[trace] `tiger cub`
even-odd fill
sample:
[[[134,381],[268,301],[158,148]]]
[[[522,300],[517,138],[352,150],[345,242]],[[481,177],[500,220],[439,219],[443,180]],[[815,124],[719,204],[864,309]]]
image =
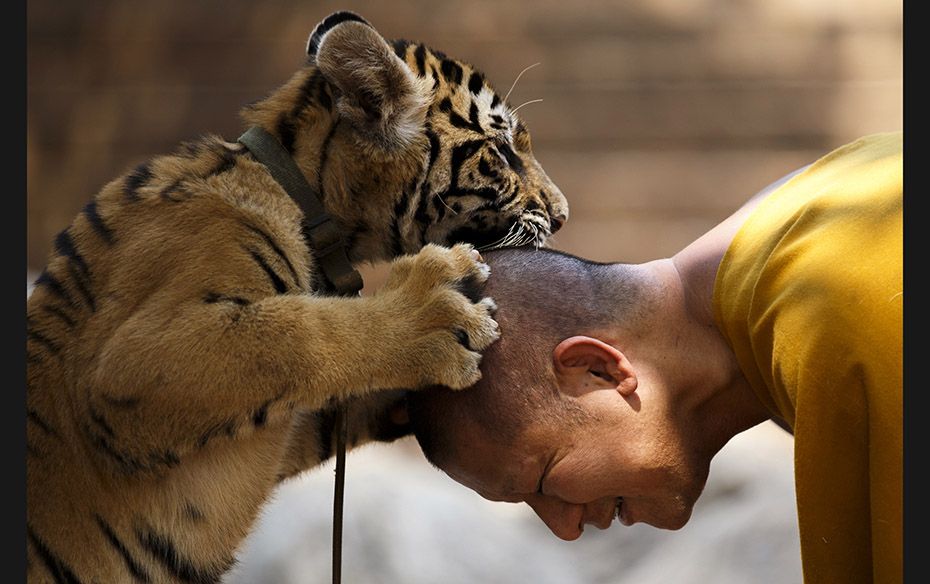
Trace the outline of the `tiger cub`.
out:
[[[386,41],[367,21],[344,11],[325,18],[308,37],[308,63],[285,84],[241,113],[247,126],[260,126],[279,140],[346,235],[352,263],[394,259],[385,285],[372,297],[338,297],[319,294],[319,269],[301,231],[302,211],[244,144],[209,136],[152,159],[106,185],[59,236],[27,305],[27,553],[29,582],[215,582],[232,566],[235,552],[275,486],[285,478],[318,465],[332,454],[335,404],[353,401],[349,432],[353,445],[403,434],[388,414],[404,390],[439,384],[461,389],[477,381],[480,352],[498,337],[493,302],[477,293],[488,272],[475,250],[509,244],[541,244],[568,219],[568,203],[532,155],[528,130],[476,69],[418,43]]]

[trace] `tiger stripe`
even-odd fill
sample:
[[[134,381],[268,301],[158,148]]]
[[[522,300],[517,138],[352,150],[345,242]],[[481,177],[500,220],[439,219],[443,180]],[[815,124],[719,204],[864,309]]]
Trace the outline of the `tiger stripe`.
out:
[[[425,76],[426,72],[425,57],[426,59],[426,47],[422,44],[418,44],[414,52],[415,64],[416,62],[418,76]]]
[[[452,60],[444,57],[441,62],[440,69],[444,78],[450,83],[456,85],[461,83],[463,76],[463,69],[459,64]]]
[[[242,222],[243,225],[252,232],[260,236],[267,245],[279,258],[288,269],[293,281],[297,287],[300,287],[300,279],[295,268],[287,255],[270,235],[261,229],[252,224]]]
[[[480,134],[484,134],[484,130],[480,124],[479,115],[478,105],[474,101],[470,103],[469,114],[469,122],[470,126],[475,132]]]
[[[178,581],[196,584],[209,584],[218,582],[223,573],[233,564],[232,558],[218,566],[200,567],[194,564],[192,560],[182,555],[177,549],[170,537],[155,531],[150,525],[143,528],[136,528],[135,533],[137,540],[146,551]]]
[[[479,173],[488,178],[493,179],[498,179],[499,175],[496,171],[491,168],[486,158],[482,156],[479,162],[478,167]]]
[[[321,74],[318,79],[320,80],[316,85],[315,97],[317,101],[326,111],[331,112],[333,107],[332,96],[331,98],[329,86],[325,83],[325,79]]]
[[[325,78],[318,70],[314,69],[303,81],[298,90],[298,96],[290,109],[280,114],[275,127],[277,135],[282,145],[289,153],[293,154],[300,118],[306,109],[315,105],[328,112],[332,110],[333,104],[328,84]]]
[[[484,81],[483,77],[480,72],[476,71],[472,71],[469,77],[468,84],[469,91],[477,96],[479,94],[484,86]]]
[[[52,315],[61,320],[69,328],[74,328],[77,322],[66,313],[59,308],[55,306],[47,306],[43,306],[43,311]]]
[[[103,430],[106,435],[111,438],[115,438],[115,432],[103,416],[94,408],[92,404],[89,404],[89,411],[91,420],[99,427]]]
[[[53,355],[57,355],[61,351],[62,347],[57,343],[40,333],[31,329],[27,328],[27,339],[35,342],[45,347],[47,351]]]
[[[121,452],[117,449],[105,437],[94,432],[85,424],[83,428],[85,432],[90,439],[92,445],[109,459],[116,464],[120,471],[128,475],[134,474],[148,468],[141,461],[134,457]]]
[[[402,237],[400,231],[400,219],[402,216],[401,211],[405,209],[409,203],[410,197],[406,191],[394,204],[394,214],[390,226],[390,232],[391,252],[394,256],[401,255],[403,251]]]
[[[306,78],[300,86],[297,99],[289,111],[282,113],[277,123],[276,129],[278,137],[282,145],[289,154],[293,154],[294,144],[296,138],[297,126],[297,118],[303,110],[310,105],[314,90],[314,85],[322,80],[322,76],[318,70],[313,70]]]
[[[489,125],[491,129],[502,130],[507,129],[504,120],[501,116],[493,113],[490,117],[492,121]],[[516,131],[515,135],[519,133]]]
[[[87,274],[89,271],[86,261],[76,248],[68,229],[59,232],[54,241],[54,248],[56,253],[75,262],[83,273]]]
[[[252,258],[261,268],[267,275],[277,293],[282,294],[288,291],[287,285],[277,272],[272,268],[262,255],[255,250],[250,248],[246,248]]]
[[[395,39],[391,44],[397,57],[406,63],[406,54],[409,47],[411,43],[407,40],[403,39]]]
[[[122,559],[126,567],[130,573],[137,582],[147,583],[151,582],[151,578],[148,573],[140,563],[135,559],[130,551],[127,547],[120,539],[109,524],[101,517],[95,514],[95,520],[109,543],[115,549]]]
[[[313,105],[314,101],[319,101],[326,82],[325,78],[319,70],[313,70],[308,76],[300,88],[297,99],[288,114],[292,119],[298,117],[304,109]]]
[[[90,223],[94,231],[108,244],[114,244],[114,232],[105,223],[99,213],[96,200],[92,200],[83,208],[82,212]]]
[[[495,146],[505,159],[512,170],[522,177],[526,174],[524,162],[514,151],[510,145],[506,143],[495,144]]]
[[[149,455],[149,458],[154,460],[158,464],[166,466],[169,468],[177,467],[180,463],[180,458],[177,453],[172,450],[168,449],[161,452],[153,453]]]
[[[515,200],[520,193],[520,185],[514,182],[513,188],[510,192],[499,198],[498,203],[500,207],[505,207]]]
[[[47,288],[62,300],[70,307],[76,309],[77,305],[71,296],[58,279],[53,276],[45,269],[34,282],[34,286],[37,288],[41,286]]]
[[[183,506],[182,512],[184,517],[189,520],[195,522],[202,522],[205,518],[203,511],[190,501],[186,501]]]
[[[143,162],[136,167],[127,177],[125,182],[124,191],[125,197],[131,202],[135,202],[140,199],[139,190],[145,186],[152,179],[152,170],[149,162]]]
[[[482,140],[469,140],[453,148],[451,152],[450,161],[450,173],[451,179],[449,187],[450,192],[458,189],[459,177],[462,165],[470,158],[476,154],[484,143]]]
[[[458,128],[467,129],[479,134],[484,135],[484,131],[478,120],[477,106],[472,101],[470,117],[473,119],[466,119],[456,112],[455,112],[450,98],[446,97],[441,101],[439,106],[440,110],[448,114],[449,120],[452,125]]]
[[[129,453],[116,447],[108,437],[97,432],[84,422],[81,426],[84,432],[98,451],[114,462],[121,472],[130,475],[145,471],[149,471],[159,468],[173,468],[180,464],[180,458],[171,448],[160,451],[151,451],[141,457]]]
[[[207,176],[215,176],[227,172],[236,166],[237,161],[235,153],[229,151],[229,150],[224,149],[219,153],[220,159],[216,166],[207,173]]]
[[[85,303],[92,312],[96,312],[96,302],[87,282],[88,274],[79,272],[74,263],[69,263],[68,268],[68,272],[75,287]]]
[[[255,428],[263,427],[267,423],[268,410],[271,405],[283,398],[284,394],[282,393],[265,401],[252,413],[252,423]]]
[[[37,412],[31,408],[27,408],[27,420],[32,422],[47,434],[60,439],[59,433]]]
[[[188,200],[192,197],[191,193],[182,187],[183,179],[177,179],[161,190],[159,194],[160,197],[165,200],[174,203],[178,203]],[[175,194],[179,195],[181,196],[175,196]]]
[[[430,184],[425,180],[418,192],[418,200],[414,216],[414,220],[420,231],[420,242],[422,246],[426,244],[425,236],[427,225],[431,224],[431,218],[427,212],[429,202],[430,202],[429,190]]]
[[[181,156],[192,159],[197,157],[200,155],[201,145],[199,141],[193,140],[195,141],[185,141],[181,143],[179,150]]]
[[[212,426],[198,438],[196,444],[198,448],[202,448],[208,444],[214,437],[224,434],[228,437],[232,437],[236,434],[237,425],[235,421],[231,419],[228,419],[217,423]]]
[[[298,117],[303,110],[313,104],[315,98],[317,98],[320,91],[325,83],[325,79],[319,70],[313,70],[306,78],[299,91],[297,99],[289,113],[290,117],[294,118]]]
[[[430,148],[427,166],[424,174],[428,177],[436,161],[440,152],[440,142],[438,137],[431,128],[427,127],[425,133],[429,142]]]
[[[394,204],[390,229],[391,246],[391,250],[394,256],[402,255],[404,250],[403,239],[400,230],[400,223],[402,219],[406,217],[413,195],[419,187],[419,181],[415,177],[406,188],[402,190],[400,198]]]
[[[56,584],[81,584],[81,580],[75,575],[71,567],[57,556],[49,547],[34,531],[31,526],[27,522],[27,537],[47,570],[54,577]]]
[[[288,116],[282,115],[277,124],[276,129],[276,134],[283,147],[290,153],[293,153],[295,137],[297,130],[294,120]]]

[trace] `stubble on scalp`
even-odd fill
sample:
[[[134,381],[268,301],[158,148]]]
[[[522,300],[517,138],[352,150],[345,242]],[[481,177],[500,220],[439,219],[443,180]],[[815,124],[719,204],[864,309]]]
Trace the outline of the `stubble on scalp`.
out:
[[[559,392],[551,357],[552,350],[563,339],[577,335],[597,336],[622,321],[637,318],[643,294],[626,265],[598,263],[554,250],[526,248],[505,248],[484,253],[492,272],[483,293],[495,299],[498,309],[495,316],[501,328],[502,337],[485,352],[481,362],[482,379],[474,386],[458,392],[439,387],[410,393],[408,403],[412,427],[426,457],[432,464],[439,466],[468,444],[458,436],[480,434],[506,448],[517,443],[526,429],[535,424],[580,424],[592,416],[572,398]]]

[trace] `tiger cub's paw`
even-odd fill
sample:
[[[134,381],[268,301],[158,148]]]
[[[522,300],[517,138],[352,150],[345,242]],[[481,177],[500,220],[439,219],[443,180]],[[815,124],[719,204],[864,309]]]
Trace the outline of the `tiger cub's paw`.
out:
[[[408,323],[409,343],[406,347],[398,347],[400,361],[410,368],[416,387],[437,384],[456,389],[467,387],[480,380],[479,366],[482,351],[499,338],[499,326],[492,316],[497,307],[492,299],[481,296],[482,288],[491,271],[471,245],[461,244],[448,248],[430,244],[414,255],[401,257],[394,261],[387,281],[379,293],[383,300],[391,305],[398,318]]]

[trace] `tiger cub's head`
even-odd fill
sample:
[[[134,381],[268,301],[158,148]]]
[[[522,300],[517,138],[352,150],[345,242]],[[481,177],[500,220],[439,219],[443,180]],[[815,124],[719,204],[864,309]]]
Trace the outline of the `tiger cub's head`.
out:
[[[245,115],[261,122],[261,111],[269,109],[268,101],[279,112],[270,124],[266,115],[264,125],[277,132],[312,181],[315,176],[327,209],[350,233],[352,259],[372,261],[414,252],[427,243],[447,245],[467,241],[482,250],[507,245],[542,245],[568,219],[568,202],[533,155],[529,130],[477,69],[420,44],[402,40],[387,42],[368,22],[352,12],[338,12],[327,17],[313,29],[306,46],[310,65],[281,90],[276,105],[274,95]]]

